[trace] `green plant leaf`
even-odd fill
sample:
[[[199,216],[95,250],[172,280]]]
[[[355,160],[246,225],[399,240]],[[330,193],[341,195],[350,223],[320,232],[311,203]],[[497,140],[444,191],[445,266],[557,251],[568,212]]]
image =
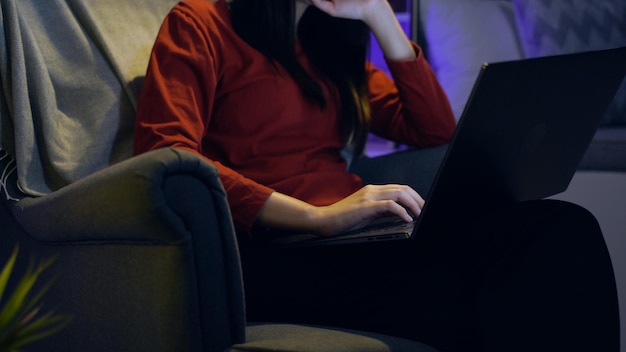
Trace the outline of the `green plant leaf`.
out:
[[[49,282],[42,288],[41,288],[37,294],[28,300],[28,303],[23,306],[20,312],[19,316],[24,316],[27,312],[31,312],[34,308],[43,298],[43,297],[49,290],[52,286],[55,280],[54,279]],[[48,267],[54,260],[48,260],[40,265],[38,269],[44,269]],[[39,272],[37,275],[38,277],[42,270],[38,270]]]
[[[44,292],[35,296],[36,299],[29,304],[26,300],[39,276],[46,269],[53,263],[54,259],[51,259],[41,263],[35,268],[33,263],[31,262],[26,272],[12,294],[7,301],[4,308],[0,312],[0,330],[2,330],[13,321],[22,319],[32,308],[48,289],[47,285],[44,289]]]
[[[53,311],[38,317],[41,307],[36,307],[53,284],[54,279],[34,294],[32,290],[41,273],[53,264],[55,259],[50,259],[35,266],[32,261],[10,296],[4,302],[4,306],[0,308],[0,352],[14,352],[21,347],[54,334],[66,326],[71,321],[72,317],[57,315]],[[18,250],[17,246],[11,257],[0,274],[0,293],[4,293],[16,259]]]
[[[17,257],[18,250],[20,249],[16,245],[10,258],[6,264],[3,268],[2,272],[0,272],[0,303],[2,300],[2,298],[12,271]]]
[[[21,308],[25,306],[25,301],[30,291],[34,285],[38,276],[31,265],[13,292],[6,302],[4,307],[0,311],[0,330],[2,330],[14,321],[22,318],[19,313]]]
[[[11,343],[7,346],[9,351],[14,350],[47,337],[58,332],[70,323],[72,319],[68,316],[55,315],[55,312],[52,311],[47,313],[18,331],[13,337]]]

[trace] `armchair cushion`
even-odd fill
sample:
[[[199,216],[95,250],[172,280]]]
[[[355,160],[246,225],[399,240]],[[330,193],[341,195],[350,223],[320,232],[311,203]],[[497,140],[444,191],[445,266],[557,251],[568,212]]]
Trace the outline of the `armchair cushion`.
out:
[[[247,342],[243,344],[234,345],[228,352],[260,351],[309,352],[405,352],[437,352],[432,347],[413,341],[372,333],[340,329],[334,329],[299,325],[267,324],[249,326],[246,330]]]

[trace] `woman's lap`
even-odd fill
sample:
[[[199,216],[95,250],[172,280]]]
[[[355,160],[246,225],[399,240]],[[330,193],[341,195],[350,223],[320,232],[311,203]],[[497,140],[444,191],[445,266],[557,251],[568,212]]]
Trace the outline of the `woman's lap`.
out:
[[[323,247],[303,249],[254,248],[241,246],[247,299],[248,319],[252,321],[278,321],[328,325],[366,330],[415,339],[445,350],[591,350],[617,350],[619,345],[619,328],[616,293],[610,260],[598,226],[591,214],[576,205],[555,201],[533,201],[504,207],[465,226],[464,231],[416,241]]]
[[[482,350],[514,350],[518,349],[548,350],[556,348],[610,350],[610,346],[619,345],[617,305],[610,261],[595,221],[587,212],[571,204],[552,201],[538,201],[517,206],[515,210],[504,210],[486,226],[481,220],[460,236],[422,243],[392,242],[373,245],[339,246],[308,249],[242,249],[249,319],[283,321],[340,326],[373,331],[410,338],[450,350],[473,350],[467,346],[480,346]]]

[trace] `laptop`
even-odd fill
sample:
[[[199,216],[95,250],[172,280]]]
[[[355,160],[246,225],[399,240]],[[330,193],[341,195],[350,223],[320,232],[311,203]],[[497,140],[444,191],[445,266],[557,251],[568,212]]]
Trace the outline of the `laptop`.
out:
[[[413,223],[406,223],[396,218],[379,220],[367,227],[330,237],[321,237],[309,234],[297,234],[276,238],[274,243],[287,246],[312,246],[400,240],[412,240],[455,230],[480,213],[511,203],[545,198],[566,190],[608,106],[626,75],[626,47],[614,49],[486,64],[483,65],[426,200],[421,214]]]

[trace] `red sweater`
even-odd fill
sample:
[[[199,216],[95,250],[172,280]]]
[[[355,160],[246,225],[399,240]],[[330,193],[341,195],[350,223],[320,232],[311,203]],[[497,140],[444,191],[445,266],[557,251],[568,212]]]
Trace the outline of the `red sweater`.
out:
[[[277,191],[316,205],[331,204],[351,194],[363,186],[359,177],[346,171],[346,162],[339,156],[345,142],[339,132],[337,91],[324,85],[329,104],[322,110],[303,95],[295,82],[288,75],[278,73],[263,55],[249,46],[236,35],[231,26],[228,7],[224,1],[188,0],[177,4],[165,19],[155,44],[140,98],[136,120],[135,154],[162,147],[171,146],[194,152],[213,162],[220,172],[220,179],[226,190],[235,224],[241,230],[250,230],[259,212],[271,193]],[[371,130],[378,135],[402,143],[423,147],[438,145],[449,141],[455,128],[455,121],[446,96],[417,46],[418,58],[412,61],[388,63],[396,84],[381,71],[368,64],[372,114]],[[309,73],[313,74],[305,55],[300,50],[298,58]]]

